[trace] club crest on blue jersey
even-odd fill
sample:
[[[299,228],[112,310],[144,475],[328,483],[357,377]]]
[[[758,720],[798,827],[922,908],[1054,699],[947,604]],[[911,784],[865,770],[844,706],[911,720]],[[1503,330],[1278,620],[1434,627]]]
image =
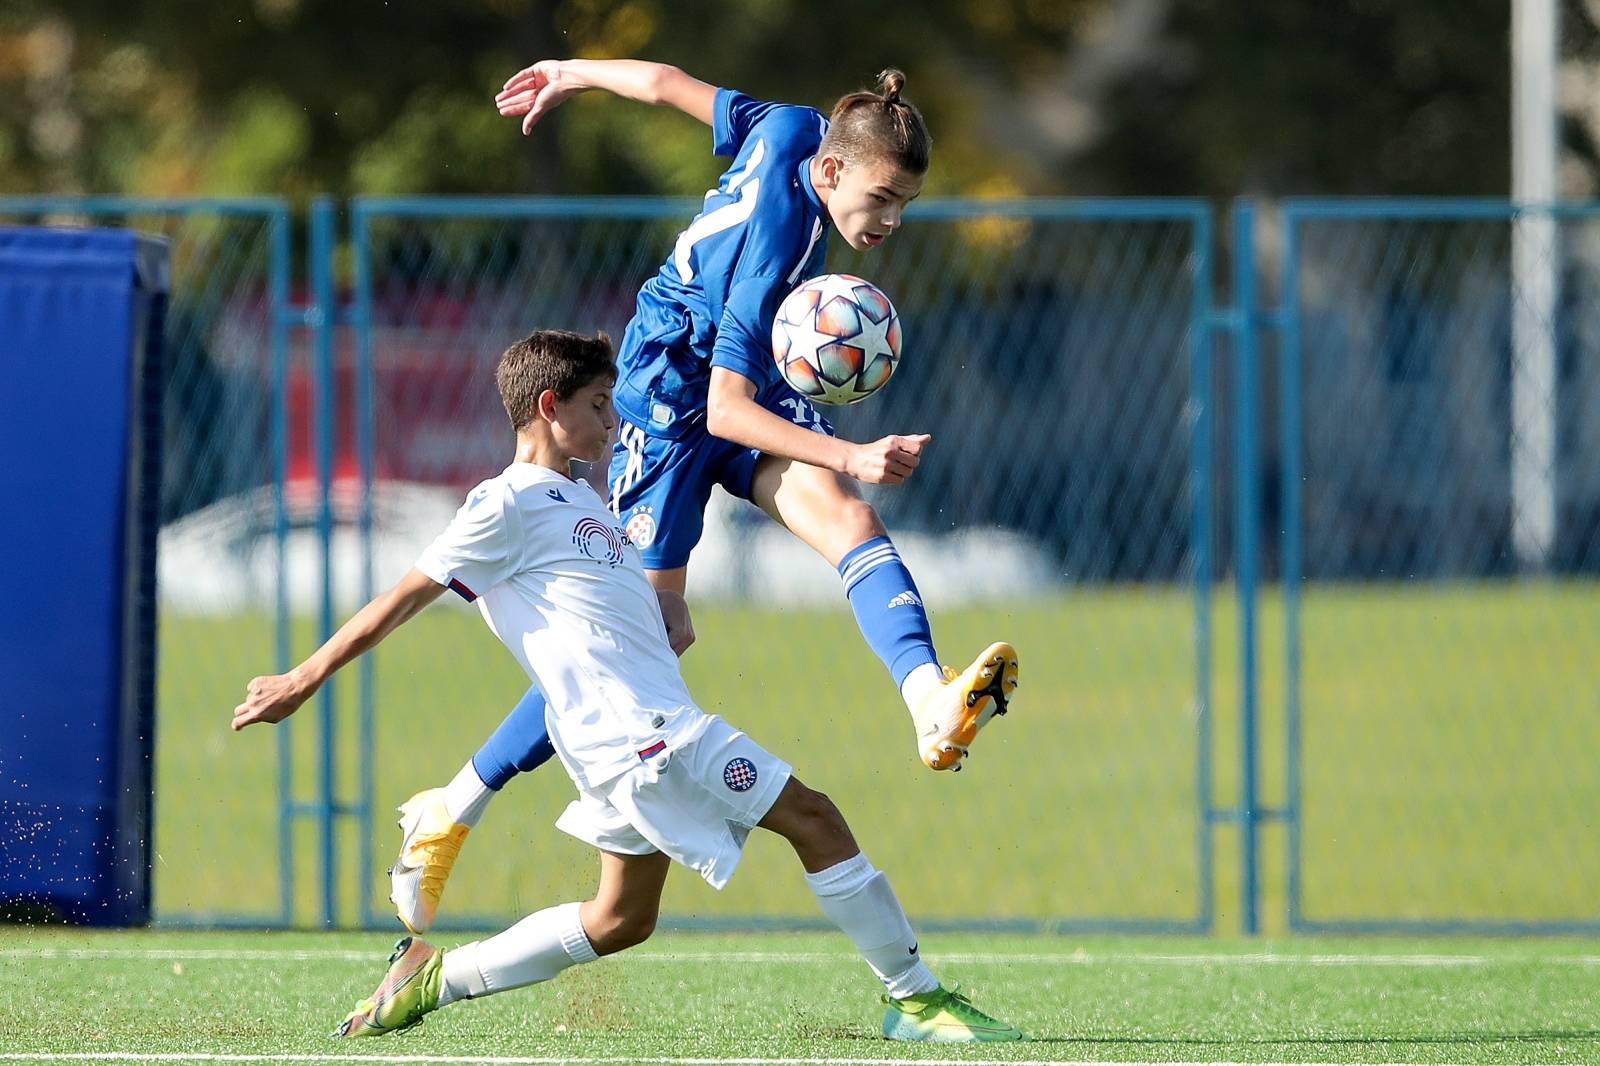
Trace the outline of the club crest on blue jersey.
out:
[[[586,516],[577,521],[572,538],[575,546],[586,556],[614,567],[623,563],[625,539],[616,529],[591,517]]]
[[[648,548],[655,542],[657,531],[657,523],[650,506],[639,506],[632,511],[625,525],[625,533],[630,542],[641,548]]]
[[[723,781],[730,790],[737,792],[745,792],[753,787],[758,777],[757,769],[749,759],[738,757],[728,762],[723,771]]]

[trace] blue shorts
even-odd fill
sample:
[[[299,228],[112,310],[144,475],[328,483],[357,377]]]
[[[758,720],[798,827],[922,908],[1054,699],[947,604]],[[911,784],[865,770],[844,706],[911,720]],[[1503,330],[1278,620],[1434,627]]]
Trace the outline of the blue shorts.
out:
[[[749,501],[755,465],[762,453],[709,434],[701,420],[674,440],[650,435],[648,430],[625,419],[621,421],[608,474],[611,508],[618,516],[647,569],[672,569],[686,565],[702,534],[704,511],[715,484],[737,497]],[[792,394],[763,399],[765,408],[810,430],[832,436],[834,429],[809,401]]]

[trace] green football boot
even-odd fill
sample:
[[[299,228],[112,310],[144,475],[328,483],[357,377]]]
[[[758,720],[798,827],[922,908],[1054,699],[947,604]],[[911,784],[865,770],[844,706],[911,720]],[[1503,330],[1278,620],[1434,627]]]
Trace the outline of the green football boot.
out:
[[[384,979],[370,997],[361,1001],[339,1025],[332,1036],[338,1038],[377,1036],[402,1030],[420,1022],[424,1016],[437,1008],[441,992],[443,952],[418,937],[406,937],[396,943]]]
[[[1020,1030],[987,1014],[975,1006],[955,988],[947,990],[941,987],[931,992],[902,999],[884,998],[889,1005],[883,1023],[883,1036],[889,1040],[952,1043],[966,1043],[1021,1040],[1025,1038]]]

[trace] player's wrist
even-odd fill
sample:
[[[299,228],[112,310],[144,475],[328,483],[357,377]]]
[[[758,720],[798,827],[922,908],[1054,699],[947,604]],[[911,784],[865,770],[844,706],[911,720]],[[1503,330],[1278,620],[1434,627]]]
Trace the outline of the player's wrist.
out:
[[[835,439],[839,447],[836,460],[828,465],[831,470],[860,480],[857,461],[863,450],[860,444]]]
[[[302,700],[315,693],[327,675],[308,660],[293,668],[287,674],[293,688],[294,694]]]

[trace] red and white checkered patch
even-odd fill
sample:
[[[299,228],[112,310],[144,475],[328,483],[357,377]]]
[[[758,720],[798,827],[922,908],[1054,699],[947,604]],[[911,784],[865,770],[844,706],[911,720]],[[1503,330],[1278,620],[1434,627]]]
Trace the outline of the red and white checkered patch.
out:
[[[728,788],[736,792],[744,792],[753,787],[757,779],[757,769],[751,761],[742,757],[731,760],[724,768],[723,777],[725,783]]]

